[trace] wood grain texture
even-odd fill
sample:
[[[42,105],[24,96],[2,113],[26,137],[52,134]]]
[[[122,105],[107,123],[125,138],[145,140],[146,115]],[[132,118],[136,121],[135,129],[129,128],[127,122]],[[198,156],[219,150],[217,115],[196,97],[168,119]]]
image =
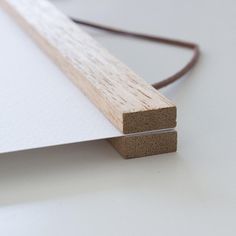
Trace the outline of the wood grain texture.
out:
[[[6,9],[40,46],[54,61],[61,69],[105,115],[121,132],[128,133],[174,127],[176,126],[176,109],[175,105],[163,96],[121,62],[111,55],[107,50],[103,48],[93,39],[76,25],[66,16],[55,8],[52,4],[45,0],[0,0],[1,5]]]
[[[123,157],[127,159],[160,154],[172,152],[176,152],[177,148],[177,132],[174,130],[168,130],[170,131],[156,132],[147,132],[134,134],[116,138],[108,139],[108,140],[111,144]]]

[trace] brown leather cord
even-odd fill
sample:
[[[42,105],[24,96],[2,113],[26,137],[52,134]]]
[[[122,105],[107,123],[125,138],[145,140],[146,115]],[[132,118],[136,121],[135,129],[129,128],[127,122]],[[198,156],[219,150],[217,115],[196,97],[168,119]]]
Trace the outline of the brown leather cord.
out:
[[[194,66],[198,60],[200,53],[199,47],[197,44],[189,42],[162,37],[133,32],[123,30],[107,26],[78,19],[71,18],[72,21],[78,24],[79,24],[97,29],[109,32],[115,34],[128,37],[144,40],[161,43],[169,45],[176,46],[193,50],[193,55],[191,59],[183,68],[173,75],[159,82],[152,84],[153,88],[160,89],[174,82],[190,71]]]

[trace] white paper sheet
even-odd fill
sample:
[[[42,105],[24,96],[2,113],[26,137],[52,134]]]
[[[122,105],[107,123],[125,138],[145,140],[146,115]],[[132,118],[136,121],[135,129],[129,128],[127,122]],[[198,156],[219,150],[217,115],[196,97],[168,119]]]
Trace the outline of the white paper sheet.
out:
[[[0,153],[62,144],[107,138],[111,137],[122,135],[85,96],[71,82],[37,46],[19,26],[5,13],[0,8]]]

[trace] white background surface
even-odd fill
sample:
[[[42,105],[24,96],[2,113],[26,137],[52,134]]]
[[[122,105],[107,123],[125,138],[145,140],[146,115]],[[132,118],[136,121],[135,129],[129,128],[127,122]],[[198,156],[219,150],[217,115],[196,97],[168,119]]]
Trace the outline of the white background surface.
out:
[[[162,92],[177,102],[178,110],[178,126],[179,138],[178,153],[124,161],[105,141],[96,141],[1,155],[0,162],[0,235],[44,235],[72,236],[77,235],[165,235],[197,235],[225,235],[234,236],[236,232],[236,182],[235,121],[236,117],[235,106],[236,95],[235,91],[236,31],[236,4],[234,0],[220,1],[189,1],[185,0],[173,1],[137,1],[131,0],[107,1],[77,0],[72,1],[54,0],[56,4],[69,14],[98,22],[144,32],[196,41],[200,44],[202,52],[201,60],[190,76]],[[189,54],[181,50],[122,39],[98,32],[92,34],[114,53],[150,82],[166,76],[173,72],[187,60]]]

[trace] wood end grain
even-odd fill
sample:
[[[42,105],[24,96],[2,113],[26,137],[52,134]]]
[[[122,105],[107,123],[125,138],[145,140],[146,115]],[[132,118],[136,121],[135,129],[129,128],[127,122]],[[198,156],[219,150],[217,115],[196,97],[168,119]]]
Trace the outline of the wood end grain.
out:
[[[176,108],[177,107],[173,106],[172,107],[162,108],[160,109],[143,111],[123,114],[123,131],[125,134],[132,133],[156,130],[176,127]]]
[[[150,132],[131,135],[108,139],[108,142],[126,159],[135,158],[153,155],[168,153],[177,151],[177,133],[174,129],[170,131],[161,133],[160,131],[155,133],[148,133]]]

